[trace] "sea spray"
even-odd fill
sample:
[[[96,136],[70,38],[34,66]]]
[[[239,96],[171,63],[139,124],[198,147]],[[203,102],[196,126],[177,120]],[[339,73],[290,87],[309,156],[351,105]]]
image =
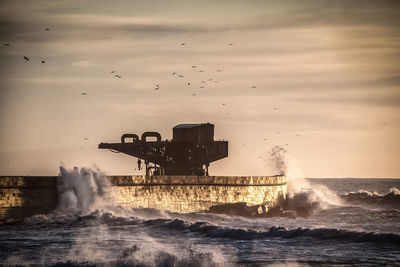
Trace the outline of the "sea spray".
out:
[[[280,150],[276,149],[276,151],[281,151],[277,161],[285,164],[282,168],[286,171],[288,182],[286,199],[283,203],[283,208],[287,210],[295,210],[297,215],[303,217],[308,217],[317,209],[325,209],[332,205],[341,205],[342,203],[341,198],[326,187],[326,186],[318,184],[311,184],[305,177],[294,158],[285,153]],[[283,159],[279,159],[282,155]]]
[[[59,199],[58,210],[62,212],[80,212],[84,214],[91,212],[96,209],[101,208],[105,205],[109,205],[112,198],[111,190],[111,186],[104,173],[99,170],[93,170],[89,168],[82,168],[74,167],[71,171],[63,167],[60,167],[60,173],[57,182],[57,187],[59,194]]]
[[[286,175],[287,169],[286,159],[285,155],[287,152],[285,149],[279,146],[275,146],[268,152],[270,159],[276,172],[281,175]]]

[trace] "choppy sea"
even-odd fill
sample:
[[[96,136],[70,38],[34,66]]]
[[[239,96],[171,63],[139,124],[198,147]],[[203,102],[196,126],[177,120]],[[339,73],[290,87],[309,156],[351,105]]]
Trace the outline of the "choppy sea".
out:
[[[96,196],[82,202],[75,190],[64,195],[64,206],[49,214],[35,216],[20,224],[0,226],[0,263],[4,265],[107,266],[298,266],[341,266],[346,265],[369,266],[400,266],[400,179],[350,179],[297,179],[290,181],[289,192],[289,199],[301,195],[312,209],[308,217],[297,216],[293,218],[279,217],[255,218],[204,213],[180,214],[167,212],[155,209],[131,209],[108,205],[106,200]]]

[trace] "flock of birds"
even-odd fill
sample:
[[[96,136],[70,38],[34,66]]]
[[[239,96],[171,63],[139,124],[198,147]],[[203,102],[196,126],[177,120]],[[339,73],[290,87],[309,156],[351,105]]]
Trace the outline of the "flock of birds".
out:
[[[198,87],[198,89],[202,89],[205,88],[205,84],[208,82],[212,83],[219,83],[219,81],[212,78],[208,78],[210,79],[202,80],[201,81],[202,85]],[[172,72],[171,76],[182,78],[186,77],[182,74],[180,74],[175,71],[176,72]],[[194,69],[198,69],[198,73],[203,73],[206,72],[202,69],[200,69],[199,70],[197,65],[192,65],[191,68]],[[161,88],[159,84],[157,84],[154,89],[156,91],[160,90]],[[192,86],[194,84],[191,82],[186,82],[187,87],[188,86]],[[221,72],[224,70],[220,69],[219,69],[215,71],[217,72]],[[196,96],[198,94],[196,93],[192,93],[192,96]],[[181,45],[186,45],[186,43],[181,43]],[[229,43],[228,45],[233,45],[233,43]],[[256,86],[252,86],[251,88],[256,88]]]
[[[219,81],[218,80],[214,80],[214,78],[207,78],[209,79],[205,79],[201,80],[201,86],[198,87],[198,89],[203,89],[207,83],[219,83]],[[124,78],[121,75],[116,72],[116,70],[112,70],[110,73],[115,78],[120,79]],[[175,72],[171,72],[171,76],[179,78],[184,78],[185,76],[181,73]],[[204,73],[205,71],[203,69],[199,69],[197,65],[193,65],[192,64],[191,69],[196,70],[200,73]],[[161,88],[160,84],[156,84],[154,88],[154,91],[159,91]],[[23,58],[26,62],[32,61],[29,57],[24,55]],[[43,58],[39,61],[43,64],[47,63],[46,62],[46,61]],[[190,86],[194,84],[191,82],[185,82],[187,86]],[[6,47],[8,47],[12,45],[9,43],[2,44]],[[218,73],[219,73],[223,71],[222,69],[218,69],[214,71]],[[187,43],[183,42],[179,44],[182,46],[187,45],[185,44]],[[258,86],[254,85],[250,87],[253,89],[258,88],[256,87]],[[88,95],[87,94],[86,92],[82,92],[83,97],[84,96]],[[50,31],[49,27],[44,29],[46,31]],[[192,93],[192,96],[196,96],[198,94],[196,93]],[[220,104],[224,107],[226,106],[226,103],[224,103]],[[229,46],[233,46],[233,43],[228,43]],[[226,115],[230,115],[230,113],[226,111]],[[273,111],[277,110],[276,106],[275,108],[274,106]],[[269,140],[265,138],[262,140],[266,141]],[[276,132],[277,135],[281,132]],[[299,137],[299,134],[295,135]],[[89,138],[85,138],[86,141]],[[243,146],[247,146],[244,143]],[[284,145],[288,146],[288,143]]]
[[[30,61],[30,58],[27,56],[23,56],[23,59],[26,61]],[[2,44],[6,47],[8,47],[12,45],[9,43],[6,43]],[[42,59],[40,60],[42,64],[45,64],[46,63],[44,59]],[[48,28],[43,29],[46,31],[50,31],[50,29]]]

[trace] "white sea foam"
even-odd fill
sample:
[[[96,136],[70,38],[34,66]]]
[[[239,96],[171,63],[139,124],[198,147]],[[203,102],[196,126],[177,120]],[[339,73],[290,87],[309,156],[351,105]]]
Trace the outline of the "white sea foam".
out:
[[[294,158],[291,157],[286,154],[285,162],[286,164],[288,184],[287,191],[287,196],[290,208],[302,207],[308,209],[312,209],[316,207],[325,209],[332,205],[342,205],[342,201],[340,197],[324,185],[318,184],[311,184],[306,178],[301,169]]]
[[[58,210],[65,213],[74,212],[88,213],[92,211],[109,205],[112,198],[111,186],[104,173],[99,170],[95,170],[88,168],[81,168],[75,167],[69,171],[64,167],[60,167],[60,172],[57,183],[59,197]]]

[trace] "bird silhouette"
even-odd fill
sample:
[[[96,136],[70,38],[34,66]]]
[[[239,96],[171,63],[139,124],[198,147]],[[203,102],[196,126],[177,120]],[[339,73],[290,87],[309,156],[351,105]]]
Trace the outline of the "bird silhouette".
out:
[[[25,56],[24,56],[23,58],[27,61],[31,60],[27,57]]]
[[[114,74],[112,73],[115,73],[115,70],[112,71],[110,73]]]
[[[40,61],[42,62],[40,63],[45,64],[45,61],[43,60]]]
[[[51,29],[47,28],[44,30],[48,31]]]
[[[183,77],[185,76],[182,75],[177,75],[182,78]]]
[[[181,45],[185,45],[185,43],[181,43]]]
[[[189,83],[191,82],[187,83],[187,85],[192,85]]]
[[[86,96],[86,95],[85,91],[84,93],[81,94],[85,96]]]
[[[229,43],[229,45],[233,45],[233,43]]]
[[[9,43],[5,43],[4,46],[10,46],[10,44]]]
[[[175,72],[174,72],[170,75],[175,75],[177,73]]]

